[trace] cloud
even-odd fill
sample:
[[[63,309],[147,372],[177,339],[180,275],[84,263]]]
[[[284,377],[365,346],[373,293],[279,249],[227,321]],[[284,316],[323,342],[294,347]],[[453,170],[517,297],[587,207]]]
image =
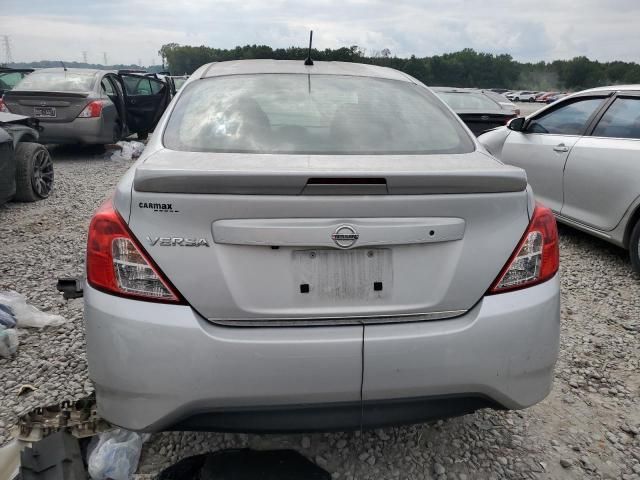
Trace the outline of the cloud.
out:
[[[119,63],[151,62],[157,60],[157,51],[162,44],[171,42],[227,48],[254,43],[281,47],[305,45],[309,29],[314,29],[314,44],[318,49],[357,45],[369,52],[388,48],[398,56],[439,54],[469,48],[492,53],[508,53],[522,61],[550,60],[585,55],[602,61],[617,59],[639,61],[640,32],[635,21],[640,13],[640,3],[635,0],[565,0],[539,0],[533,8],[523,8],[508,0],[398,0],[394,1],[372,0],[218,0],[214,2],[199,0],[164,1],[160,0],[114,0],[110,1],[48,0],[4,0],[0,23],[4,34],[10,34],[14,61],[27,61],[44,59],[81,60],[83,51],[87,51],[90,61],[99,62],[106,51],[110,62]]]

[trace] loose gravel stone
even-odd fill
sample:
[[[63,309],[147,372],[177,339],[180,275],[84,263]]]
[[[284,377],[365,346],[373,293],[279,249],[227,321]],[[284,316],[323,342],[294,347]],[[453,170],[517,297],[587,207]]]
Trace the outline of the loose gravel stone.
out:
[[[144,445],[139,472],[151,476],[181,458],[225,448],[293,448],[319,463],[337,479],[431,479],[638,478],[640,467],[640,312],[639,279],[632,271],[625,251],[580,232],[560,226],[562,310],[560,350],[553,389],[548,398],[533,407],[518,411],[479,411],[474,414],[429,424],[379,429],[374,431],[302,435],[248,435],[182,432],[157,433]],[[110,162],[86,149],[53,149],[57,189],[49,199],[31,204],[10,203],[0,207],[0,290],[15,290],[25,295],[33,306],[69,318],[69,323],[57,328],[20,329],[18,354],[12,359],[0,359],[0,445],[6,443],[18,415],[36,407],[80,398],[94,391],[88,378],[82,316],[82,299],[66,302],[55,289],[57,277],[83,274],[86,232],[91,214],[111,191],[130,164]],[[23,383],[32,383],[37,390],[19,397],[15,394]]]

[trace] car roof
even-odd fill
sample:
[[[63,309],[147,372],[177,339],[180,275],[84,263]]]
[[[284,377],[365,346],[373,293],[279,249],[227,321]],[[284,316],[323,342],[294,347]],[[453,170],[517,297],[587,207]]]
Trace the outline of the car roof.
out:
[[[461,93],[484,93],[484,89],[471,88],[455,87],[429,87],[434,91],[440,92]]]
[[[113,73],[113,70],[92,69],[82,68],[67,68],[66,71],[69,73],[83,73],[88,74],[95,73],[93,74],[102,73]],[[43,68],[35,70],[34,72],[64,72],[65,69],[61,67],[52,67],[50,68]]]
[[[312,74],[362,76],[413,82],[409,76],[397,70],[373,65],[345,62],[332,62],[314,61],[314,66],[306,66],[303,60],[278,60],[259,59],[255,60],[241,60],[212,63],[205,66],[199,78],[208,78],[218,76],[249,74],[271,74],[275,73],[292,74]]]
[[[640,91],[640,84],[631,84],[627,85],[620,85],[606,86],[589,89],[578,93],[598,92],[617,91]]]

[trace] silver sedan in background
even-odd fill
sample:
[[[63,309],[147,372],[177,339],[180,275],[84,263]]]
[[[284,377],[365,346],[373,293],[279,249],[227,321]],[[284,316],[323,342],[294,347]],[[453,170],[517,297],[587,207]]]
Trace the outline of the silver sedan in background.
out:
[[[151,131],[159,119],[170,99],[169,88],[165,82],[139,74],[92,69],[47,68],[38,70],[27,76],[10,91],[5,94],[0,105],[0,111],[4,111],[37,118],[42,128],[39,140],[43,143],[72,144],[111,144],[135,132],[142,139]]]
[[[538,199],[553,210],[558,220],[628,249],[634,269],[640,273],[640,85],[595,88],[571,95],[525,118],[514,119],[508,126],[487,133],[479,137],[479,141],[487,147],[492,154],[508,164],[523,167]]]

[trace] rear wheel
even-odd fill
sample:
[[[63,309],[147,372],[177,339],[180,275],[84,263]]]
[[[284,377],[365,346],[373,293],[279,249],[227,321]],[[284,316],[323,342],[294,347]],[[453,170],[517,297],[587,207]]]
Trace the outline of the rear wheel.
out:
[[[520,100],[520,98],[519,97],[515,97],[514,100],[514,101],[519,102]]]
[[[18,144],[15,151],[16,159],[16,200],[26,202],[30,202],[45,198],[49,196],[53,188],[54,176],[53,163],[49,152],[44,146],[36,143],[25,142]]]
[[[640,274],[640,219],[636,224],[632,231],[629,244],[629,248],[630,258],[632,266],[636,273]]]

